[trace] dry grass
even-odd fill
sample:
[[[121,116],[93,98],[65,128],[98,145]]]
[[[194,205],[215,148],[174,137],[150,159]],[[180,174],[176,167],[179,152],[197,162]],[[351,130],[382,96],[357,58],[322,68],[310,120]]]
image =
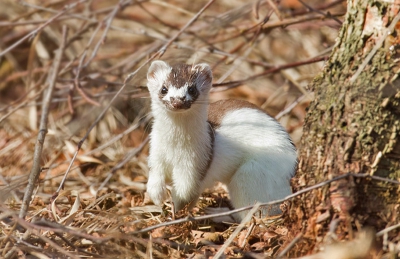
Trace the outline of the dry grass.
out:
[[[147,148],[146,142],[150,124],[149,103],[145,75],[149,60],[159,58],[172,63],[183,62],[192,63],[207,62],[212,66],[214,73],[213,101],[226,98],[242,98],[257,104],[274,116],[287,128],[296,143],[300,140],[305,108],[314,96],[305,87],[321,68],[332,47],[345,10],[342,1],[310,1],[307,8],[299,1],[214,1],[201,13],[208,1],[77,1],[59,0],[50,2],[37,0],[22,2],[3,0],[0,4],[0,142],[1,220],[0,257],[11,258],[87,257],[170,258],[192,257],[205,258],[216,254],[235,229],[235,225],[216,223],[204,219],[165,226],[140,234],[135,231],[173,219],[183,219],[188,213],[172,215],[168,206],[161,209],[148,204],[144,192],[148,169],[146,164]],[[277,257],[290,242],[283,216],[261,222],[254,219],[236,236],[225,251],[228,256],[264,256]],[[34,167],[34,151],[38,136],[43,133],[40,121],[44,114],[47,120],[46,127],[48,131],[38,161],[39,178],[25,221],[18,217],[29,173]],[[226,194],[221,187],[205,193],[194,213],[195,217],[204,214],[204,207],[226,205]],[[54,91],[47,102],[44,94],[52,87]],[[296,251],[290,254],[303,255],[309,251]],[[124,84],[125,78],[133,72],[131,79]],[[57,62],[57,52],[62,58]],[[61,182],[67,171],[66,181]],[[63,29],[68,31],[63,38]],[[116,95],[123,85],[122,92]]]

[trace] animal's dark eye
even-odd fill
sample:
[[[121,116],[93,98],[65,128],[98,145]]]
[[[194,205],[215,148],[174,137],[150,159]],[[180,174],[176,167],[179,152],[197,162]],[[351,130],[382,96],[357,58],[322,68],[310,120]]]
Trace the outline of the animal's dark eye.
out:
[[[161,94],[163,94],[164,95],[168,93],[168,90],[164,85],[161,90]]]
[[[192,86],[188,88],[188,92],[190,95],[194,95],[195,94],[197,90],[195,86]]]

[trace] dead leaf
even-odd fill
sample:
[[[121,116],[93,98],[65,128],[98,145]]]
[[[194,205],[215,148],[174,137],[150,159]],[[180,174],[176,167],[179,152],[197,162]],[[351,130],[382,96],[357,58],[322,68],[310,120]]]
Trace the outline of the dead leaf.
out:
[[[77,158],[80,161],[86,163],[91,163],[102,164],[104,163],[100,160],[96,158],[89,156],[82,155],[78,155]]]
[[[196,245],[197,246],[210,245],[210,243],[213,244],[222,244],[223,242],[223,237],[221,233],[219,232],[205,232],[193,230],[192,229],[191,233],[194,238],[194,242]]]
[[[266,244],[263,242],[258,242],[256,243],[255,243],[250,246],[252,251],[255,252],[261,252],[266,248]]]
[[[280,227],[276,229],[275,232],[280,235],[285,236],[287,235],[288,231],[289,230],[285,227]]]
[[[271,231],[266,231],[263,235],[262,239],[266,242],[267,241],[278,236],[279,235],[275,232]]]

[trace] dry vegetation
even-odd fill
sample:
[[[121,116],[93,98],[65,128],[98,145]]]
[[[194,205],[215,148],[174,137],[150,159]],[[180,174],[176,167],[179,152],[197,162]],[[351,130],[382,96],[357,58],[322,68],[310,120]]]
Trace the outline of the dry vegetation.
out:
[[[153,59],[161,58],[171,63],[182,62],[207,62],[212,66],[214,73],[214,87],[211,99],[242,98],[257,104],[274,116],[287,128],[296,143],[300,140],[305,109],[314,95],[305,88],[321,68],[333,45],[345,11],[345,1],[275,1],[271,0],[250,2],[245,0],[191,1],[176,0],[166,1],[105,1],[33,0],[25,1],[1,0],[0,5],[0,143],[1,221],[0,258],[56,258],[60,257],[127,258],[208,258],[222,252],[229,257],[263,258],[285,256],[294,257],[316,252],[315,247],[295,246],[302,237],[288,231],[285,215],[260,221],[254,218],[245,226],[211,222],[205,214],[205,207],[229,206],[226,192],[219,186],[206,192],[189,219],[185,211],[173,216],[167,203],[162,209],[150,204],[144,194],[147,172],[147,137],[151,120],[145,76],[148,63]],[[36,169],[39,174],[25,220],[18,218],[29,174]],[[38,138],[46,136],[42,147],[38,144]]]

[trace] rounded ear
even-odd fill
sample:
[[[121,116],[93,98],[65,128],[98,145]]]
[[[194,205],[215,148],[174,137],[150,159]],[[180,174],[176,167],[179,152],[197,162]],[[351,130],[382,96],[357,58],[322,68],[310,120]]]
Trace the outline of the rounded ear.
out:
[[[196,85],[198,85],[202,90],[205,89],[210,90],[212,86],[212,80],[213,78],[211,69],[209,65],[205,63],[201,63],[194,66],[193,69],[194,70],[197,72]]]
[[[152,80],[156,79],[156,74],[159,72],[163,71],[167,71],[171,68],[169,66],[166,62],[159,60],[155,60],[157,61],[153,61],[150,66],[147,73],[147,78],[148,80]]]

